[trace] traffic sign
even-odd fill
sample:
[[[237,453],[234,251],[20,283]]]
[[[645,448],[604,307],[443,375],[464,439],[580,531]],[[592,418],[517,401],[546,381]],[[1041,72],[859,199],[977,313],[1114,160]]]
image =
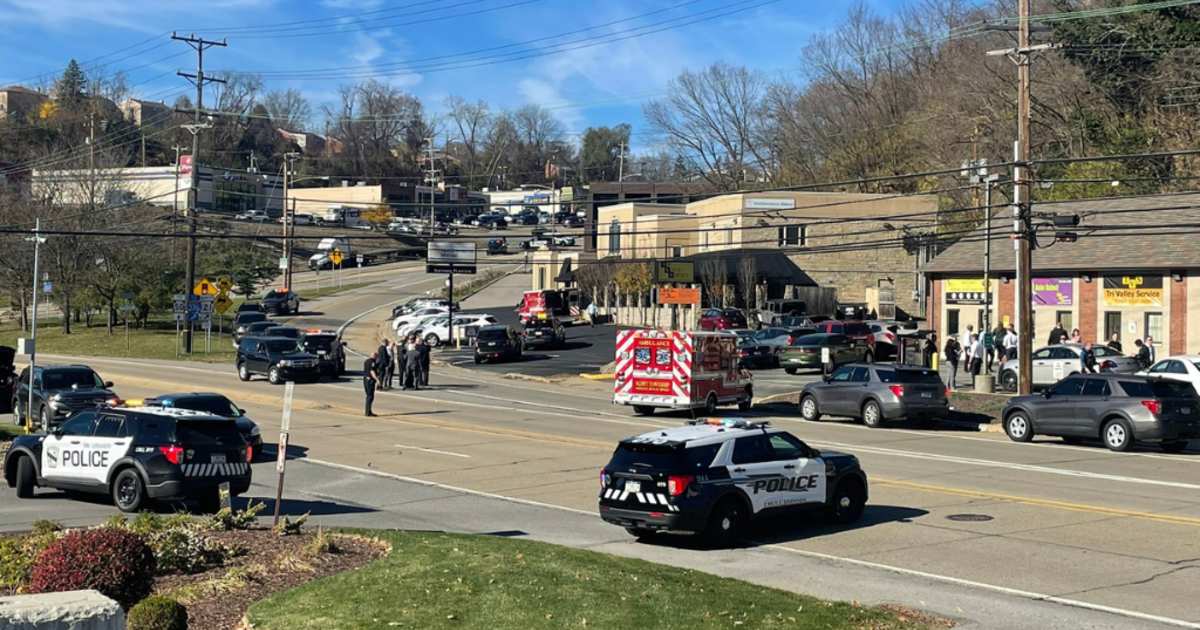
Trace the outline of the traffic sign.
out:
[[[193,290],[194,295],[201,296],[216,295],[221,291],[212,283],[207,279],[201,279],[196,285]]]
[[[227,276],[223,276],[218,279],[216,285],[221,293],[225,293],[229,291],[233,286],[231,281]]]
[[[130,292],[121,292],[117,295],[120,299],[130,301],[136,299],[138,293]]]
[[[232,300],[224,292],[217,295],[214,301],[214,310],[222,315],[232,304]]]
[[[330,253],[330,258],[331,262],[335,265],[340,265],[344,259],[343,255],[338,248],[334,248]]]

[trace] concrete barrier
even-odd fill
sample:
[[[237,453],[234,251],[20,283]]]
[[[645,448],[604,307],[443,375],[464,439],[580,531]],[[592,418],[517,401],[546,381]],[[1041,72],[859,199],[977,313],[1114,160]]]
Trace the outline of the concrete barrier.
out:
[[[93,590],[0,597],[0,630],[125,630],[125,616],[121,607],[114,601]]]
[[[982,374],[975,376],[975,387],[974,391],[978,393],[994,393],[995,389],[995,379],[994,375],[988,374]]]

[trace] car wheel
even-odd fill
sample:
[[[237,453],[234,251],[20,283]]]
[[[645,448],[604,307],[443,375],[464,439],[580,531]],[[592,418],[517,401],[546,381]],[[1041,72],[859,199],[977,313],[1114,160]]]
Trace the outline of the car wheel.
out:
[[[245,362],[238,364],[238,374],[241,381],[248,381],[251,379],[251,375]]]
[[[864,355],[863,361],[868,364],[874,363],[874,354],[868,350]]]
[[[655,408],[651,406],[639,405],[633,405],[633,410],[636,415],[644,416],[653,415]]]
[[[12,405],[13,425],[20,426],[24,424],[24,414],[21,409],[18,401],[14,400]]]
[[[1012,392],[1018,391],[1018,378],[1016,373],[1012,371],[1005,371],[1001,377],[1001,383],[1005,390]]]
[[[735,499],[725,499],[716,505],[710,515],[703,534],[704,541],[714,547],[726,547],[730,546],[739,540],[746,520],[745,507]]]
[[[838,524],[847,524],[857,521],[861,516],[865,508],[866,494],[861,482],[856,478],[849,478],[839,481],[826,508],[826,516],[828,520]]]
[[[750,411],[753,407],[753,392],[751,388],[747,386],[745,394],[745,399],[738,402],[738,407],[739,411]]]
[[[862,412],[862,420],[865,427],[872,428],[878,428],[882,426],[883,420],[881,409],[877,401],[869,400],[863,405]]]
[[[1164,452],[1175,454],[1179,453],[1186,449],[1188,445],[1188,441],[1184,440],[1185,441],[1163,442],[1159,445]]]
[[[50,422],[50,417],[48,409],[44,405],[39,415],[40,426],[42,430],[48,430]]]
[[[635,527],[627,527],[626,530],[630,535],[638,539],[641,539],[649,537],[654,534],[653,530]]]
[[[710,393],[706,399],[704,408],[705,414],[711,416],[715,414],[717,406],[717,398],[715,394]]]
[[[31,459],[27,456],[21,456],[17,463],[17,467],[15,483],[16,493],[17,497],[23,499],[32,498],[34,494],[35,478],[33,463]]]
[[[814,396],[807,395],[801,398],[799,406],[801,417],[807,421],[817,421],[822,417]]]
[[[797,372],[797,368],[793,368],[789,367],[790,368],[784,368],[785,373],[789,375],[795,375]]]
[[[280,384],[282,380],[277,366],[270,366],[268,373],[268,379],[271,384],[276,385]]]
[[[122,512],[137,512],[142,507],[146,499],[145,487],[141,478],[137,471],[132,468],[126,468],[118,473],[111,487],[111,492],[114,503]]]
[[[1131,447],[1134,440],[1134,437],[1127,422],[1121,419],[1114,419],[1105,423],[1102,430],[1101,437],[1106,447],[1113,451],[1118,452],[1128,451]]]
[[[1034,435],[1032,424],[1027,414],[1022,411],[1018,411],[1009,415],[1004,421],[1004,428],[1006,433],[1013,441],[1020,442],[1027,442],[1031,441]]]
[[[433,333],[429,333],[425,338],[426,343],[433,347],[437,347],[440,343],[440,338],[437,334]]]

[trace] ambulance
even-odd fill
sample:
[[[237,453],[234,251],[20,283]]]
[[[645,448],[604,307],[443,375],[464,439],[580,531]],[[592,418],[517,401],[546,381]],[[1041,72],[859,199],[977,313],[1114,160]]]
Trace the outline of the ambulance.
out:
[[[522,324],[544,313],[555,317],[564,324],[582,323],[581,295],[579,289],[575,288],[526,291],[521,301],[518,305],[517,311]]]
[[[678,332],[655,330],[627,330],[617,332],[614,386],[614,404],[632,406],[635,415],[649,415],[656,409],[682,409],[711,416],[719,405],[737,405],[740,410],[748,410],[752,407],[753,385],[752,375],[738,367],[737,334],[727,331],[697,332]]]

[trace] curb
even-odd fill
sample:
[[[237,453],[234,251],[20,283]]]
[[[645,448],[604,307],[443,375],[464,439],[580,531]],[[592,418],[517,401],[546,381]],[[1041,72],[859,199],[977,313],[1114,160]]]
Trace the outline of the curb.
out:
[[[780,394],[776,394],[762,399],[755,399],[754,403],[755,406],[779,403],[798,404],[800,392],[796,391],[797,392],[788,392]]]
[[[615,374],[584,373],[578,376],[584,379],[591,381],[610,381],[615,379]]]
[[[507,373],[501,376],[507,380],[520,380],[536,382],[547,384],[556,384],[562,382],[563,378],[545,377],[521,374],[519,373]]]

